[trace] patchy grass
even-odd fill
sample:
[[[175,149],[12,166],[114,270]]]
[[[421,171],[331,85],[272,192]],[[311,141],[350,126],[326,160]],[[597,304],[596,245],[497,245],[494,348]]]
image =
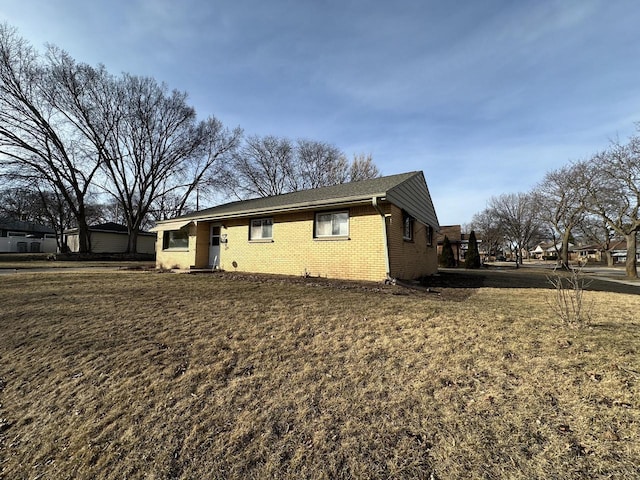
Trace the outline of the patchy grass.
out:
[[[566,329],[553,314],[546,289],[453,288],[461,285],[438,286],[438,294],[374,285],[223,275],[175,275],[144,272],[108,272],[3,276],[0,303],[0,476],[13,479],[168,478],[431,478],[638,478],[640,474],[640,345],[637,295],[590,292],[592,328]]]

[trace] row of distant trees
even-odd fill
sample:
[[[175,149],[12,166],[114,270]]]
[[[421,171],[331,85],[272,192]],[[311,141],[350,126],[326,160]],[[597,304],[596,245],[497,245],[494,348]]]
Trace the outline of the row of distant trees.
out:
[[[21,218],[43,219],[60,233],[69,226],[78,227],[80,252],[90,252],[88,228],[92,221],[105,218],[111,213],[129,228],[129,252],[135,252],[138,232],[151,222],[186,213],[205,201],[211,202],[222,197],[246,198],[271,195],[380,176],[371,156],[355,155],[350,161],[336,146],[313,140],[296,140],[271,136],[245,136],[239,127],[229,129],[213,116],[199,120],[193,107],[188,104],[186,93],[173,90],[151,78],[128,74],[112,75],[103,65],[93,66],[76,61],[67,52],[49,45],[44,53],[38,52],[8,24],[0,25],[0,197],[14,201],[2,202],[0,214]]]
[[[521,193],[508,193],[491,198],[486,209],[474,215],[470,228],[476,231],[490,251],[494,251],[506,241],[510,245],[518,261],[522,261],[521,252],[529,250],[534,244],[543,240],[554,242],[558,247],[558,253],[562,266],[569,268],[569,243],[578,239],[584,243],[601,244],[608,253],[608,264],[612,263],[609,246],[613,236],[625,238],[627,247],[626,264],[626,273],[629,278],[638,278],[636,254],[637,234],[640,227],[640,124],[635,132],[626,142],[615,140],[605,149],[584,160],[576,161],[546,173],[542,181],[529,192]]]

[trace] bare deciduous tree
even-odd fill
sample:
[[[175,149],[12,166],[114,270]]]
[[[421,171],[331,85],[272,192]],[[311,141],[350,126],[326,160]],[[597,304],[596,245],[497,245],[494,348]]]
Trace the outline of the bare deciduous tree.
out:
[[[154,79],[125,75],[117,80],[120,105],[112,111],[124,111],[124,115],[117,117],[116,128],[111,129],[108,121],[103,132],[106,139],[103,155],[103,168],[108,180],[105,189],[122,205],[129,232],[129,251],[134,253],[137,243],[137,235],[150,211],[164,196],[169,195],[177,199],[174,214],[181,214],[189,199],[216,163],[235,149],[241,133],[239,129],[229,133],[214,117],[202,123],[196,121],[195,110],[186,103],[187,94],[175,91],[169,92],[164,84],[158,84]]]
[[[472,217],[471,225],[467,226],[464,230],[469,231],[473,230],[477,232],[478,236],[482,241],[483,246],[488,256],[496,256],[498,249],[503,245],[505,234],[497,217],[491,210],[487,208]]]
[[[583,188],[578,175],[579,166],[569,165],[547,173],[534,192],[534,201],[537,202],[540,219],[547,227],[556,246],[560,242],[561,246],[558,253],[561,265],[564,269],[569,269],[569,245],[572,232],[584,219],[586,214],[584,204],[581,200],[584,196]]]
[[[199,187],[205,188],[205,178],[223,157],[230,155],[237,146],[241,135],[240,128],[230,132],[215,118],[197,123],[194,109],[186,103],[187,94],[169,90],[151,78],[124,74],[119,77],[112,76],[101,67],[96,68],[76,62],[64,52],[50,47],[49,54],[56,87],[48,100],[72,122],[101,161],[102,187],[120,206],[120,212],[129,230],[128,252],[135,253],[138,233],[145,225],[151,211],[155,211],[157,218],[182,214],[190,198]],[[171,211],[163,209],[171,203]]]
[[[164,184],[163,193],[161,197],[170,196],[177,199],[177,207],[171,213],[175,215],[180,215],[192,208],[188,205],[194,196],[212,194],[211,189],[219,189],[218,176],[222,176],[225,164],[231,161],[240,143],[243,133],[240,127],[230,130],[224,126],[219,120],[212,116],[199,124],[199,133],[202,142],[197,154],[185,160],[180,171],[180,175],[169,177]],[[199,208],[198,202],[191,207]]]
[[[298,186],[294,173],[294,149],[290,140],[273,136],[260,137],[255,135],[247,138],[236,154],[230,169],[226,173],[226,182],[228,190],[234,193],[239,198],[262,197],[277,195],[296,190]]]
[[[48,222],[39,194],[36,190],[23,186],[14,185],[6,188],[0,191],[0,217],[43,224],[47,224]]]
[[[39,182],[52,186],[71,211],[79,229],[79,245],[81,253],[91,250],[86,213],[86,200],[89,195],[93,180],[100,166],[100,159],[96,152],[88,150],[83,137],[78,131],[72,118],[57,109],[50,102],[56,85],[50,67],[25,40],[19,37],[15,29],[3,23],[0,27],[0,166],[4,172],[21,181],[34,185]]]
[[[227,168],[222,182],[227,192],[241,199],[276,195],[306,189],[315,188],[378,177],[380,173],[370,156],[355,156],[353,162],[349,162],[344,155],[337,147],[323,142],[301,139],[294,144],[289,139],[270,136],[251,136],[246,139],[243,145],[239,148],[232,164]]]
[[[582,222],[578,225],[577,230],[580,236],[584,241],[597,244],[599,248],[603,249],[606,257],[607,266],[613,266],[614,262],[611,250],[612,237],[613,237],[612,231],[604,219],[592,214],[590,215],[586,215]]]
[[[346,159],[340,150],[335,146],[322,142],[301,139],[297,142],[294,162],[295,166],[295,170],[294,175],[300,180],[297,182],[298,189],[318,188],[323,186],[339,184],[347,182],[349,178],[349,165]]]
[[[88,200],[98,188],[116,201],[129,231],[129,252],[135,252],[138,232],[152,214],[157,219],[178,215],[193,208],[191,198],[210,194],[222,186],[240,198],[272,195],[378,176],[379,172],[370,157],[358,156],[350,163],[337,148],[326,143],[302,140],[295,145],[288,139],[269,136],[248,138],[238,152],[242,131],[238,128],[229,132],[215,117],[197,123],[194,109],[186,103],[186,93],[171,91],[153,79],[124,74],[115,78],[102,66],[95,67],[75,61],[69,54],[54,46],[49,46],[43,58],[10,27],[3,25],[0,29],[0,171],[24,182],[40,182],[55,189],[55,194],[67,204],[79,229],[80,252],[91,251],[87,217]]]
[[[378,177],[380,176],[380,172],[378,168],[374,163],[371,154],[355,154],[349,168],[349,181],[351,182],[364,180]]]
[[[584,204],[586,210],[602,218],[611,229],[620,236],[624,236],[627,245],[626,274],[628,278],[638,278],[637,269],[637,233],[640,228],[640,141],[639,135],[633,135],[627,144],[623,144],[618,141],[613,142],[608,149],[595,155],[588,161],[580,163],[580,180],[586,192]]]
[[[516,267],[522,263],[522,252],[528,250],[534,240],[540,238],[539,221],[533,196],[531,193],[518,193],[514,194],[503,194],[497,197],[492,197],[489,203],[489,209],[492,215],[495,217],[506,237],[513,247],[516,257]]]

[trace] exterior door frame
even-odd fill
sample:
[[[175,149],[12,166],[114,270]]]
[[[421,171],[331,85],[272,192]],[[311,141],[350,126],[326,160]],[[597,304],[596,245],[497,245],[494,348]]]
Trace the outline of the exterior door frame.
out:
[[[221,228],[222,228],[220,224],[210,224],[209,241],[209,265],[212,268],[219,268],[220,264],[221,242]]]

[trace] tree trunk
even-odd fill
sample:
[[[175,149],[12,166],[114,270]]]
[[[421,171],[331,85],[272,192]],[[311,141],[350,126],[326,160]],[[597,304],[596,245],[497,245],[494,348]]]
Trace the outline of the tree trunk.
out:
[[[566,229],[562,237],[562,243],[560,255],[561,264],[561,268],[567,270],[569,269],[569,241],[571,232],[570,229]]]
[[[78,218],[78,233],[79,249],[79,253],[91,253],[91,246],[89,229],[85,218]]]
[[[127,252],[125,253],[132,254],[136,254],[137,252],[138,229],[133,228],[129,230],[128,239]]]
[[[614,261],[613,256],[611,251],[607,249],[605,252],[606,262],[608,267],[613,267],[614,265]]]
[[[78,239],[79,253],[91,253],[91,242],[89,228],[86,218],[86,210],[84,202],[80,195],[77,195],[78,201],[78,206],[76,211],[74,212],[78,228]]]
[[[127,216],[126,221],[128,231],[127,254],[137,254],[137,243],[142,221],[146,213],[137,212],[136,216],[130,215]]]
[[[57,250],[58,253],[67,253],[67,247],[64,236],[64,228],[62,223],[54,222],[54,228],[56,236],[56,240]]]
[[[633,231],[632,233],[625,235],[627,245],[626,274],[627,278],[633,279],[638,278],[637,269],[636,250],[637,236],[637,232]]]

